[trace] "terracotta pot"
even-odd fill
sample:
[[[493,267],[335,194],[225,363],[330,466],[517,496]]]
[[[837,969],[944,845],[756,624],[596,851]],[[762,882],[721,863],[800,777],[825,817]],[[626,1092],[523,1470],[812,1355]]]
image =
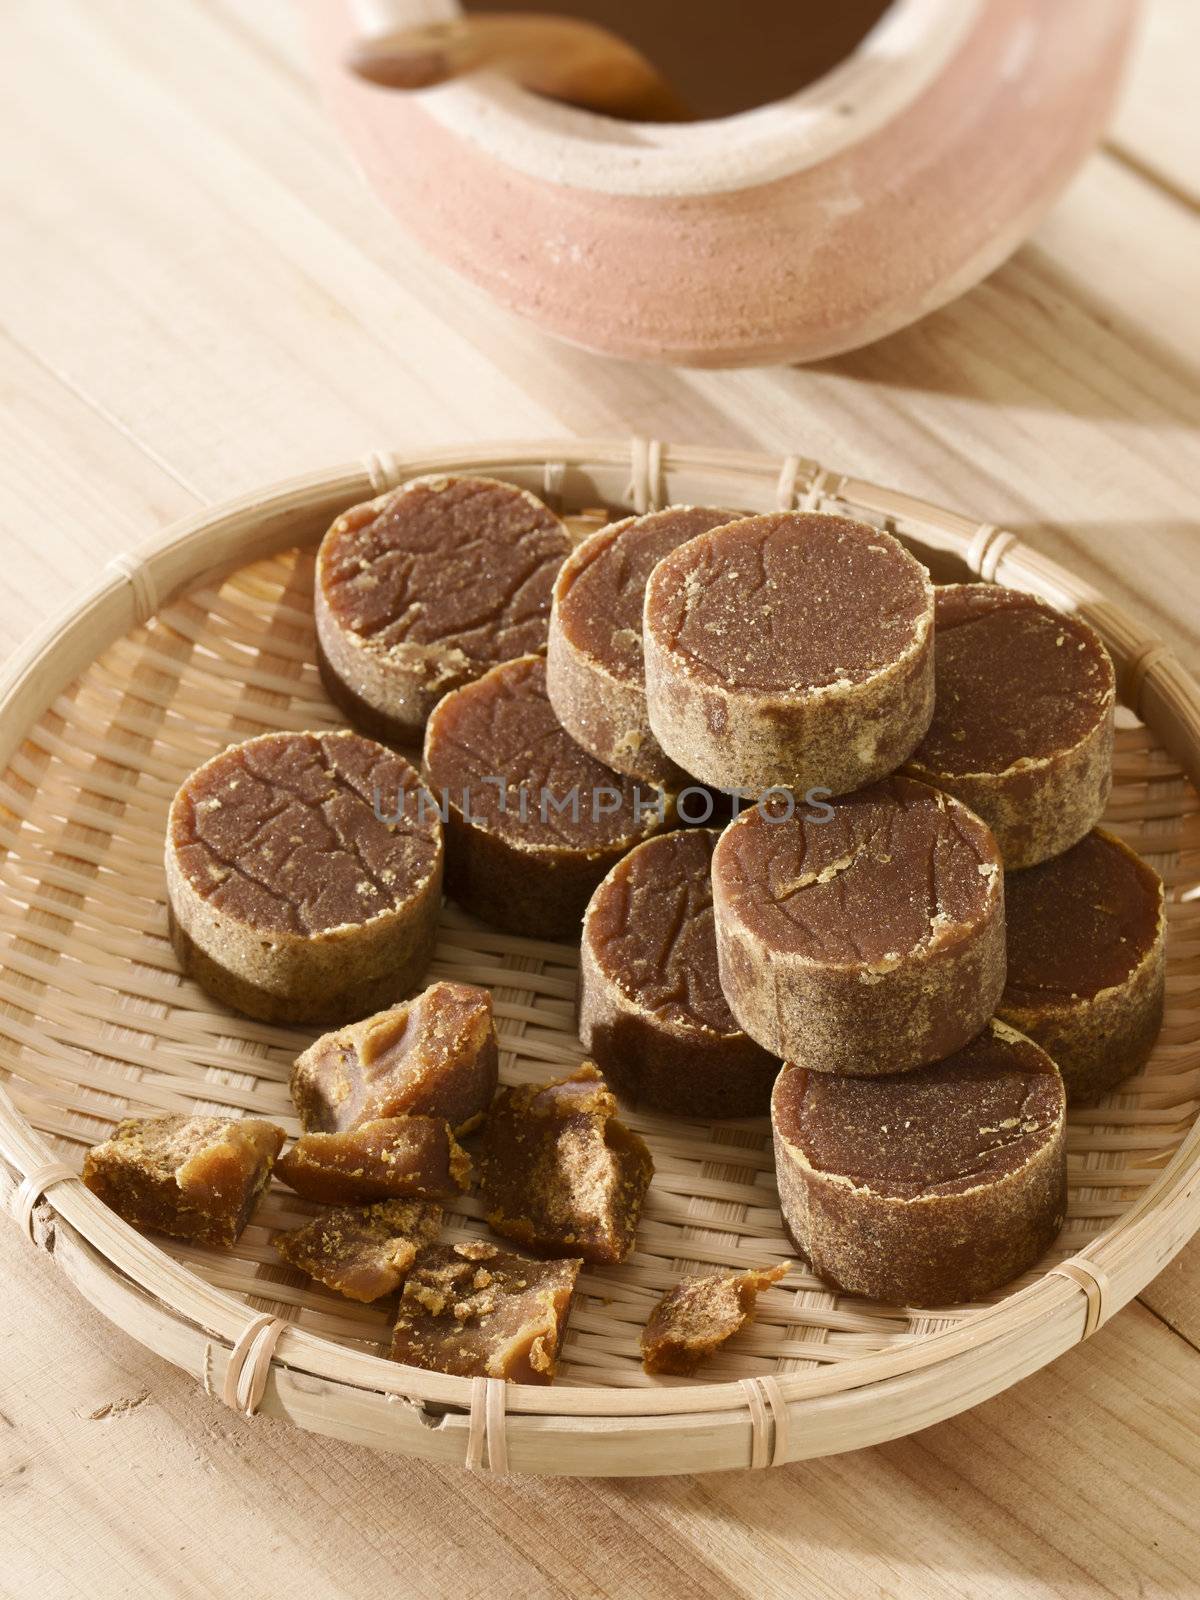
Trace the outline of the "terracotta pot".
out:
[[[1113,100],[1137,5],[1128,0],[899,0],[842,66],[785,100],[718,121],[655,125],[618,122],[539,98],[492,72],[411,94],[358,80],[342,64],[360,26],[350,0],[309,0],[318,75],[353,153],[387,206],[439,257],[542,329],[595,351],[639,359],[711,366],[812,360],[861,346],[912,322],[977,283],[1024,238],[1100,135]],[[387,0],[399,23],[456,14],[454,0]]]

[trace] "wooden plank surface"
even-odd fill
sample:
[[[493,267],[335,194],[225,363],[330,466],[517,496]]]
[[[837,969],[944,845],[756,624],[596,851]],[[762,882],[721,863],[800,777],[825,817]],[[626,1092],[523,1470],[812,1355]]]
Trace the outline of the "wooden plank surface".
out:
[[[1196,94],[1196,49],[1198,24],[1194,0],[1153,0],[1145,8],[1130,71],[1130,85],[1115,119],[1108,146],[1130,167],[1192,208],[1200,207],[1200,118],[1181,113]]]
[[[1184,99],[1200,40],[1200,11],[1187,0],[1154,0],[1115,133],[1014,261],[954,306],[869,350],[809,368],[719,374],[640,368],[573,352],[512,321],[424,258],[357,183],[309,86],[302,43],[286,0],[174,0],[152,9],[110,0],[26,0],[6,14],[0,198],[7,229],[0,259],[0,513],[7,581],[0,593],[0,645],[7,648],[111,555],[196,505],[375,446],[405,448],[506,434],[628,433],[804,453],[1000,522],[1107,590],[1195,660],[1200,400],[1199,224],[1194,204],[1200,122]],[[0,1323],[0,1594],[258,1596],[293,1586],[311,1595],[506,1596],[1179,1595],[1196,1590],[1200,1352],[1200,1245],[1194,1245],[1088,1346],[968,1416],[881,1449],[765,1474],[625,1483],[497,1484],[241,1421],[93,1315],[7,1226],[0,1234],[8,1315]]]
[[[89,1313],[43,1259],[5,1230],[3,1248],[9,1298],[25,1307],[19,1338],[10,1332],[0,1436],[0,1583],[19,1596],[88,1597],[132,1592],[173,1600],[261,1600],[267,1593],[495,1600],[617,1595],[623,1600],[795,1600],[796,1596],[990,1597],[1175,1596],[1193,1593],[1200,1543],[1194,1510],[1200,1499],[1200,1356],[1142,1307],[1131,1307],[1080,1350],[969,1415],[883,1447],[768,1472],[625,1481],[482,1480],[296,1433],[270,1420],[244,1421]]]

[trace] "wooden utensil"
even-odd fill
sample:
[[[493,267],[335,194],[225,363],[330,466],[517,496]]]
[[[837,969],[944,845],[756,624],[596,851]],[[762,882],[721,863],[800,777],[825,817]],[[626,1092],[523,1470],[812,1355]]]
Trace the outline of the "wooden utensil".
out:
[[[429,87],[484,68],[499,71],[537,94],[603,114],[633,120],[679,120],[688,114],[671,87],[641,53],[604,27],[581,19],[515,12],[475,16],[395,30],[358,40],[347,56],[347,65],[359,76],[385,87],[409,90]]]

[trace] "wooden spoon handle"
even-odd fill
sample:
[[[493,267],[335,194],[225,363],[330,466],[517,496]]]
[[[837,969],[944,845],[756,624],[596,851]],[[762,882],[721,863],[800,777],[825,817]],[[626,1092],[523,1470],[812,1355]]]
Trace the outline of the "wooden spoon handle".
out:
[[[349,68],[369,81],[389,87],[407,89],[430,87],[483,67],[501,71],[535,93],[609,115],[646,120],[679,120],[687,113],[672,89],[641,53],[602,26],[580,19],[519,13],[495,13],[399,30],[359,41],[348,57]]]

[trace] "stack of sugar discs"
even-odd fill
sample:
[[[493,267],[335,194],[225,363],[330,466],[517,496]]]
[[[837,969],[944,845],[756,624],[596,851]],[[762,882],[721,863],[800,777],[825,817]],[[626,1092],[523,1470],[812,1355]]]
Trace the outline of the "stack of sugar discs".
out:
[[[617,865],[596,893],[584,921],[580,1013],[583,1042],[619,1084],[658,1108],[702,1116],[760,1111],[766,1076],[748,1048],[785,1063],[771,1099],[779,1186],[786,1227],[815,1270],[840,1289],[927,1306],[983,1295],[1032,1265],[1057,1235],[1065,1210],[1065,1102],[1093,1098],[1144,1063],[1162,1018],[1163,892],[1155,873],[1096,825],[1109,795],[1115,686],[1112,665],[1093,629],[1032,596],[981,584],[933,588],[923,568],[886,532],[839,517],[789,512],[716,523],[689,507],[613,525],[572,555],[556,583],[550,642],[548,694],[576,738],[598,752],[748,797],[735,821],[705,841],[679,833],[648,842]]]
[[[1065,1210],[1065,1101],[1094,1099],[1144,1063],[1160,1026],[1163,988],[1163,890],[1152,869],[1097,825],[1109,792],[1115,691],[1112,664],[1091,628],[1032,596],[983,584],[940,587],[892,534],[848,518],[800,511],[756,516],[682,505],[608,524],[578,544],[534,495],[488,478],[420,478],[338,518],[320,547],[315,598],[321,676],[357,734],[266,736],[189,778],[174,805],[166,859],[176,945],[185,968],[221,1000],[268,1019],[352,1021],[415,990],[430,956],[440,886],[474,915],[516,934],[581,939],[580,1039],[619,1092],[653,1109],[695,1119],[772,1115],[783,1220],[813,1269],[840,1290],[929,1306],[983,1295],[1031,1266],[1055,1238]],[[420,776],[391,746],[423,744]]]

